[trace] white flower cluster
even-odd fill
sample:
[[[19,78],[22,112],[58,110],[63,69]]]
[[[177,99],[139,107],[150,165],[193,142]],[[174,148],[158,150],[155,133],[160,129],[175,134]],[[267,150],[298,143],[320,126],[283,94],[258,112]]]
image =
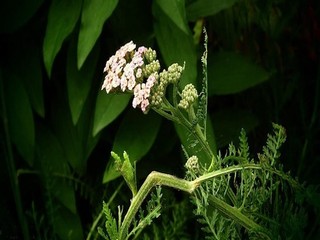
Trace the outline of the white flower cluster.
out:
[[[106,74],[104,82],[102,86],[102,91],[104,88],[108,94],[112,90],[117,90],[118,87],[124,92],[127,90],[132,91],[137,83],[136,79],[142,78],[142,67],[144,64],[143,55],[148,49],[144,47],[140,47],[137,51],[134,52],[136,45],[131,41],[120,48],[106,63],[104,70]]]
[[[157,82],[158,76],[157,71],[149,76],[146,83],[140,83],[135,86],[134,91],[134,98],[132,104],[135,109],[139,104],[140,106],[142,111],[145,112],[147,111],[147,107],[148,107],[150,103],[149,100],[151,89],[155,84]]]
[[[163,70],[160,74],[160,64],[156,57],[156,52],[150,48],[142,47],[136,49],[136,45],[131,41],[130,42],[121,47],[106,63],[104,70],[105,78],[102,87],[102,91],[104,88],[108,94],[113,91],[132,92],[134,96],[132,103],[133,108],[140,107],[143,112],[146,114],[151,106],[160,106],[165,95],[165,91],[168,84],[176,84],[180,78],[184,67],[180,66],[176,63],[171,65],[167,70]]]

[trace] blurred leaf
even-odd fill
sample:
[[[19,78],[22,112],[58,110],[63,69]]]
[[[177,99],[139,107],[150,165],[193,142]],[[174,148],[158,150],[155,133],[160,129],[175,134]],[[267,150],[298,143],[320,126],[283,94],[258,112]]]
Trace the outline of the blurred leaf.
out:
[[[112,51],[119,47],[119,42],[123,43],[127,42],[131,40],[139,46],[143,45],[146,46],[152,46],[154,40],[154,36],[152,16],[151,7],[152,1],[148,0],[132,0],[128,1],[120,1],[111,16],[108,20],[108,31],[112,32],[117,33],[116,36],[113,36],[113,41],[109,41],[108,50]],[[131,20],[134,19],[134,21]]]
[[[125,151],[128,153],[131,162],[139,161],[150,149],[154,142],[160,127],[161,118],[156,114],[154,112],[150,112],[145,116],[139,109],[128,112],[121,124],[116,135],[113,146],[112,151],[120,155]],[[108,182],[116,178],[121,175],[115,170],[113,163],[113,159],[111,158],[105,171],[103,179],[103,183]]]
[[[63,42],[69,35],[73,30],[79,18],[82,2],[82,0],[67,0],[69,1],[61,0],[53,0],[50,7],[47,26],[44,40],[43,47],[44,62],[47,72],[50,77],[51,71],[54,60],[57,54],[61,48]]]
[[[211,159],[208,159],[208,155],[204,152],[204,150],[196,138],[187,131],[182,125],[176,124],[175,123],[175,128],[180,139],[181,143],[187,152],[189,156],[196,155],[198,158],[201,164],[209,166],[211,162]],[[210,118],[208,115],[207,120],[207,140],[213,152],[217,152],[216,142],[215,135]]]
[[[178,28],[186,34],[188,35],[190,31],[186,18],[185,5],[185,1],[183,0],[156,0],[157,4],[161,9],[167,16]]]
[[[97,44],[80,70],[77,69],[76,46],[75,44],[71,44],[68,52],[67,67],[67,88],[68,92],[69,106],[71,111],[72,119],[73,124],[76,125],[78,121],[83,108],[83,106],[86,100],[92,85],[94,73],[96,69],[97,62],[100,48]]]
[[[55,224],[54,228],[59,237],[59,239],[63,239],[74,240],[85,239],[83,235],[82,228],[82,224],[79,215],[74,214],[66,209],[62,207],[58,208],[56,213],[54,217],[55,219]]]
[[[187,6],[187,19],[191,21],[194,21],[200,18],[201,18],[217,14],[220,11],[231,7],[238,0],[199,0],[194,2]]]
[[[44,104],[43,94],[42,75],[42,66],[40,49],[30,42],[26,43],[20,43],[19,41],[20,46],[11,51],[11,56],[9,60],[11,67],[11,71],[15,72],[15,73],[23,83],[28,95],[31,104],[36,113],[43,117],[44,117],[45,113]]]
[[[101,33],[103,26],[105,22],[110,16],[114,10],[118,3],[118,0],[84,0],[82,13],[81,18],[81,25],[79,34],[78,49],[78,59],[77,63],[78,69],[80,69],[94,46]]]
[[[35,130],[32,109],[25,89],[20,78],[13,72],[11,71],[4,74],[4,85],[5,101],[8,119],[8,123],[10,135],[19,152],[31,167],[34,161]]]
[[[225,109],[227,110],[223,110],[213,113],[213,125],[215,130],[215,134],[218,148],[224,147],[233,141],[237,141],[240,132],[243,127],[247,133],[254,129],[258,124],[258,120],[256,116],[249,111],[245,110],[229,109]]]
[[[14,0],[8,1],[9,0],[5,1],[1,1],[0,15],[0,32],[3,33],[7,33],[16,31],[18,29],[27,23],[30,19],[34,15],[41,5],[43,1],[44,0],[31,0],[33,1],[26,0],[12,1]]]
[[[176,63],[182,65],[186,62],[185,70],[182,76],[181,81],[181,85],[182,87],[189,83],[195,83],[197,74],[197,57],[195,45],[193,43],[193,37],[191,33],[187,34],[179,29],[162,10],[155,0],[153,3],[153,14],[156,19],[154,24],[154,28],[157,41],[163,58],[167,66]]]
[[[208,59],[208,90],[209,96],[214,94],[217,95],[234,94],[242,91],[259,84],[269,79],[270,74],[257,64],[253,63],[248,59],[240,55],[233,52],[221,52],[214,55]]]
[[[75,200],[74,191],[71,185],[62,177],[64,176],[68,177],[70,174],[68,163],[65,156],[64,151],[61,145],[58,140],[49,129],[42,125],[38,125],[37,133],[36,137],[37,155],[42,168],[42,172],[44,176],[50,178],[50,180],[44,180],[47,181],[51,181],[50,188],[51,193],[66,207],[73,213],[76,214],[76,207]],[[56,176],[59,175],[60,177]]]
[[[67,98],[64,94],[62,90],[60,89],[51,100],[52,104],[51,109],[53,110],[50,114],[53,127],[57,137],[63,148],[66,160],[72,167],[80,176],[84,174],[86,170],[86,166],[87,158],[86,151],[87,137],[89,133],[90,129],[90,125],[83,127],[78,127],[78,125],[75,126],[72,122],[71,112],[68,106]]]
[[[115,120],[118,115],[124,110],[128,103],[132,95],[128,94],[108,94],[104,91],[99,91],[95,111],[94,117],[93,134],[94,137],[97,134],[114,120]]]

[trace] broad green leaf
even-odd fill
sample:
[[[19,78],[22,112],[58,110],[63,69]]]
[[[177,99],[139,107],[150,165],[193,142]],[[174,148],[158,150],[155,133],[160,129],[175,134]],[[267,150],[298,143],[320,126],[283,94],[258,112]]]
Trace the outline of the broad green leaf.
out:
[[[0,32],[3,33],[7,33],[16,31],[18,29],[24,25],[32,18],[43,2],[43,0],[31,0],[33,1],[26,0],[14,1],[10,1],[6,0],[8,1],[3,1],[1,2],[0,13]]]
[[[27,162],[32,167],[34,160],[35,131],[34,122],[32,110],[27,93],[21,81],[23,81],[13,72],[11,71],[4,74],[4,85],[5,101],[7,113],[9,130],[12,141],[16,145],[17,149],[21,155]]]
[[[258,65],[254,63],[247,58],[233,52],[220,52],[208,58],[208,91],[209,95],[219,95],[232,94],[240,92],[259,84],[269,79],[270,75],[268,72]]]
[[[69,184],[63,176],[67,177],[70,176],[70,172],[68,164],[62,147],[56,136],[46,127],[39,124],[36,137],[37,157],[41,165],[42,171],[45,174],[43,175],[51,180],[45,179],[45,181],[52,181],[52,184],[50,184],[50,190],[55,197],[66,207],[73,213],[76,214],[76,209],[74,191],[71,184]]]
[[[37,154],[37,158],[39,165],[40,165],[44,183],[48,192],[47,196],[53,205],[47,209],[50,218],[53,225],[54,233],[58,235],[60,239],[83,239],[83,234],[80,219],[76,209],[75,193],[72,185],[68,180],[71,176],[68,163],[66,159],[65,151],[57,138],[46,126],[39,124],[38,126],[36,138]]]
[[[90,130],[90,125],[87,125],[86,128],[79,128],[73,124],[70,109],[68,105],[67,97],[63,94],[62,90],[58,90],[54,97],[52,95],[51,104],[52,104],[51,108],[52,110],[50,114],[51,118],[52,126],[56,135],[64,150],[66,160],[72,167],[80,176],[84,174],[86,170],[87,157],[86,154],[86,146],[87,136]]]
[[[12,52],[11,57],[8,61],[11,66],[11,71],[14,71],[17,77],[21,80],[28,95],[31,104],[33,109],[39,116],[44,117],[45,113],[44,104],[43,94],[42,75],[42,71],[41,54],[40,49],[30,42],[26,43],[22,43],[18,42],[19,46],[16,46]]]
[[[154,24],[154,28],[157,41],[163,58],[167,66],[168,66],[174,63],[177,63],[181,65],[186,64],[181,80],[181,85],[182,87],[189,83],[195,83],[197,75],[197,57],[196,50],[191,33],[187,34],[175,25],[171,20],[162,10],[159,6],[155,0],[153,3],[153,13],[156,20]]]
[[[199,144],[199,142],[196,137],[188,132],[186,128],[185,129],[182,125],[176,124],[175,123],[175,128],[178,135],[180,139],[181,143],[187,152],[189,156],[196,155],[198,158],[200,163],[204,165],[205,163],[208,167],[209,166],[212,160],[208,158],[208,154],[206,153],[204,148]],[[207,141],[210,147],[212,152],[216,154],[217,150],[215,135],[212,125],[212,123],[209,116],[207,118],[207,129],[206,133]]]
[[[73,30],[79,18],[82,2],[82,0],[67,0],[69,1],[61,0],[53,0],[50,7],[48,17],[48,21],[44,41],[43,46],[43,50],[44,62],[48,75],[50,76],[54,60],[62,45],[64,41],[69,35]]]
[[[205,17],[214,15],[223,10],[231,7],[238,0],[197,0],[199,1],[194,1],[194,2],[187,6],[187,16],[188,20],[193,21],[197,20],[197,19]]]
[[[224,147],[232,141],[237,141],[241,130],[243,128],[248,132],[255,128],[258,124],[258,120],[256,116],[251,112],[247,110],[226,109],[216,112],[212,114],[213,124],[215,130],[215,134],[217,142],[218,148]]]
[[[186,18],[185,5],[185,1],[183,0],[156,0],[157,4],[172,22],[182,31],[186,34],[188,35],[190,31]]]
[[[114,10],[118,3],[118,0],[84,0],[82,13],[81,16],[81,25],[79,34],[78,47],[78,59],[77,63],[78,69],[80,69],[94,46],[101,33],[103,26],[105,22],[110,16]]]
[[[131,162],[139,161],[150,149],[154,142],[160,126],[161,119],[158,115],[153,112],[149,112],[146,116],[138,109],[128,112],[121,124],[116,135],[113,146],[112,151],[120,155],[125,151],[128,153]],[[116,178],[121,175],[114,169],[113,159],[111,158],[108,163],[103,179],[103,183],[108,182]]]
[[[93,134],[93,136],[95,136],[104,128],[108,125],[124,110],[128,103],[131,97],[131,95],[127,94],[108,94],[104,91],[99,91],[99,93],[97,99],[94,117]]]
[[[87,60],[83,66],[79,71],[77,67],[76,46],[75,44],[71,44],[70,48],[68,52],[67,67],[67,88],[68,92],[69,106],[71,111],[72,119],[73,124],[76,125],[78,121],[83,108],[83,106],[86,100],[92,85],[93,81],[94,71],[95,73],[99,52],[99,47],[97,44],[89,56]]]

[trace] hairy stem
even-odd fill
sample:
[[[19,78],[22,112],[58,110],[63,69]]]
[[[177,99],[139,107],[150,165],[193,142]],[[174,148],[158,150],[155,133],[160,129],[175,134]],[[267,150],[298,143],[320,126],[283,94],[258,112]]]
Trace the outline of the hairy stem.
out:
[[[199,177],[192,181],[185,180],[171,175],[154,171],[150,173],[140,188],[137,194],[132,198],[130,206],[125,216],[120,229],[119,234],[119,240],[125,239],[128,234],[128,230],[138,210],[145,199],[150,192],[152,188],[158,185],[162,186],[166,186],[192,194],[199,185],[203,182],[216,177],[232,173],[240,170],[247,169],[262,169],[261,165],[255,164],[245,164],[243,165],[233,166],[222,169],[212,172],[207,173]],[[233,219],[238,223],[248,229],[254,231],[261,232],[262,235],[269,236],[268,231],[261,226],[254,222],[253,220],[249,219],[237,209],[217,198],[211,198],[212,204],[222,213]]]

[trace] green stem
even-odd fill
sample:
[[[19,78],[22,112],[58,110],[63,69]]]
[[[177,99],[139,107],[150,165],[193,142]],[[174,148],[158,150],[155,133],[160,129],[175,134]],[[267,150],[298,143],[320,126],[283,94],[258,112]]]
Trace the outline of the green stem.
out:
[[[149,174],[144,183],[143,183],[136,196],[132,198],[130,206],[125,216],[120,229],[119,234],[119,240],[125,239],[128,234],[128,230],[138,210],[145,199],[150,192],[152,188],[158,185],[162,186],[166,186],[192,194],[199,185],[203,182],[216,177],[234,172],[245,169],[262,169],[261,165],[255,164],[245,164],[243,165],[233,166],[229,167],[205,174],[199,177],[192,181],[188,181],[184,179],[178,178],[172,175],[167,174],[154,171]],[[213,205],[216,206],[219,211],[233,219],[243,226],[250,230],[259,232],[266,236],[269,235],[268,231],[247,217],[237,209],[217,198],[211,198]]]
[[[168,174],[152,171],[148,176],[140,188],[137,194],[132,198],[130,206],[125,216],[120,229],[119,234],[119,240],[126,239],[128,232],[129,227],[131,224],[138,210],[145,199],[153,187],[158,186],[156,185],[162,186],[166,186],[191,193],[194,189],[193,188],[193,184],[189,181],[182,179],[176,177]]]

